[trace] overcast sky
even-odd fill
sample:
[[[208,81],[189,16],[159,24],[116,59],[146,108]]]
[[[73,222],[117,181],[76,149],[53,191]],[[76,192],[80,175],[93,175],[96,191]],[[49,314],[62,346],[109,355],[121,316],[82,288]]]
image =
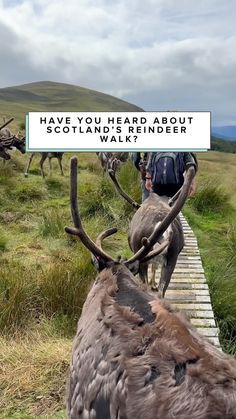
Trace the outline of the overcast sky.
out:
[[[230,0],[49,0],[0,0],[0,88],[34,81],[49,80],[74,84],[111,94],[136,104],[147,110],[212,110],[213,125],[236,124],[236,0]]]

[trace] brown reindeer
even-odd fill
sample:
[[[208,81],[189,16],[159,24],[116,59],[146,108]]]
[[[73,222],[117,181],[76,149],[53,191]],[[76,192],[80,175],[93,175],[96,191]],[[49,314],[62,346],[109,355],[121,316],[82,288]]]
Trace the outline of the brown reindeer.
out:
[[[131,250],[135,253],[143,246],[143,238],[151,235],[162,223],[166,216],[173,220],[166,227],[161,229],[161,233],[159,236],[159,243],[154,243],[154,248],[163,242],[169,243],[161,254],[150,261],[152,270],[151,281],[152,288],[158,290],[160,298],[164,296],[167,289],[179,255],[184,245],[184,236],[181,222],[178,215],[184,204],[188,196],[189,191],[195,172],[195,167],[189,166],[186,173],[184,184],[176,197],[174,207],[170,208],[167,197],[161,197],[154,193],[150,193],[149,197],[140,205],[125,193],[118,182],[114,172],[110,170],[109,174],[118,191],[122,196],[125,199],[136,208],[138,208],[130,223],[129,229],[128,240]],[[140,264],[139,271],[140,279],[144,282],[148,283],[148,262]],[[161,275],[158,287],[156,286],[155,279],[156,268],[161,261],[162,264]]]
[[[25,145],[25,137],[21,138],[19,138],[15,135],[7,138],[3,138],[5,137],[0,138],[0,144],[4,147],[9,150],[12,150],[12,148],[16,148],[17,149],[23,154],[25,154],[26,150]]]
[[[74,341],[68,386],[67,407],[67,419],[74,419],[195,419],[236,419],[236,361],[215,347],[195,330],[184,316],[162,300],[160,300],[147,290],[141,289],[132,273],[138,270],[139,263],[150,257],[150,249],[152,245],[152,237],[145,239],[142,248],[130,260],[121,262],[116,261],[101,249],[101,240],[115,232],[114,228],[101,234],[96,244],[87,235],[83,228],[77,207],[77,158],[71,160],[71,210],[75,228],[66,228],[67,232],[77,236],[92,253],[98,262],[97,266],[100,272],[85,301]],[[166,228],[171,221],[167,215],[162,222],[162,227]],[[155,241],[159,238],[154,231]]]
[[[11,120],[5,121],[5,117],[4,119],[4,123],[0,128],[0,142],[5,149],[12,150],[13,147],[17,149],[23,154],[24,154],[26,150],[25,147],[25,137],[21,138],[18,137],[19,133],[19,132],[15,135],[13,135],[9,128],[5,127],[9,124],[15,119],[13,118],[9,119]]]
[[[31,154],[31,155],[28,162],[24,176],[27,177],[28,175],[29,169],[33,159],[36,154],[40,154],[41,156],[40,162],[39,163],[42,177],[43,177],[44,179],[45,175],[43,167],[45,161],[48,157],[49,167],[49,172],[50,176],[52,172],[51,159],[53,158],[57,158],[57,159],[60,169],[62,177],[64,174],[62,164],[62,158],[64,153],[62,152],[45,152],[37,153],[35,152]]]

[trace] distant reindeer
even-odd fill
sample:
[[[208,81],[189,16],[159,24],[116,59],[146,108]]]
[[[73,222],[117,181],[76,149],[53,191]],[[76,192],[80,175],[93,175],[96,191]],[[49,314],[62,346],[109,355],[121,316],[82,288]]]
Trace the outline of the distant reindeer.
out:
[[[16,136],[11,136],[13,137],[5,138],[0,138],[0,144],[1,144],[6,148],[10,150],[12,150],[13,147],[17,149],[23,154],[25,154],[26,150],[25,145],[25,137],[21,138],[21,139]]]
[[[128,261],[117,261],[102,250],[101,244],[103,239],[114,233],[116,229],[107,230],[100,235],[96,244],[92,241],[83,228],[77,205],[77,161],[74,157],[71,162],[71,210],[75,228],[65,228],[68,233],[78,236],[87,249],[93,254],[99,273],[85,301],[79,321],[73,347],[68,387],[67,406],[67,419],[74,419],[236,419],[236,361],[216,348],[204,337],[200,335],[185,316],[174,309],[163,300],[158,298],[146,289],[141,289],[133,275],[139,270],[139,264],[149,259],[152,245],[157,242],[161,232],[156,229],[149,238],[143,237],[143,247]],[[162,229],[169,227],[172,218],[167,215],[162,222]]]
[[[131,250],[135,253],[139,251],[142,247],[144,238],[153,234],[157,231],[160,231],[158,242],[153,242],[153,250],[162,243],[166,243],[165,248],[160,256],[152,258],[150,262],[152,271],[151,280],[152,289],[157,289],[160,297],[164,297],[165,293],[167,289],[179,255],[184,245],[184,235],[182,225],[178,215],[182,208],[187,198],[192,181],[195,175],[195,168],[190,165],[186,172],[184,184],[181,190],[178,194],[175,200],[175,204],[170,208],[167,197],[161,197],[154,193],[150,193],[148,198],[140,205],[137,203],[123,191],[115,175],[114,171],[110,170],[109,174],[118,191],[124,199],[134,206],[137,210],[130,223],[129,230],[128,240]],[[144,282],[148,283],[148,262],[142,262],[139,267],[139,277]],[[162,263],[161,275],[158,287],[156,286],[155,279],[156,268],[161,261]],[[167,224],[163,220],[172,220]]]
[[[13,118],[12,118],[6,122],[4,117],[4,123],[0,128],[0,143],[6,148],[10,150],[14,147],[19,150],[23,155],[26,151],[25,146],[25,137],[21,138],[18,137],[19,133],[19,132],[15,135],[13,135],[9,128],[5,127],[7,125],[15,119]]]
[[[110,170],[110,169],[114,171],[115,173],[122,163],[127,161],[129,157],[129,153],[127,152],[113,152],[115,153],[109,152],[99,152],[95,154],[97,154],[104,172]]]
[[[51,176],[52,170],[51,159],[54,158],[56,158],[58,162],[62,177],[64,174],[62,164],[62,158],[64,153],[62,152],[47,152],[35,153],[35,152],[31,154],[31,155],[28,162],[25,173],[25,177],[27,177],[31,163],[35,155],[40,154],[41,156],[40,162],[39,163],[42,177],[43,177],[44,179],[45,175],[43,168],[43,165],[46,159],[48,158],[49,166],[49,173]]]

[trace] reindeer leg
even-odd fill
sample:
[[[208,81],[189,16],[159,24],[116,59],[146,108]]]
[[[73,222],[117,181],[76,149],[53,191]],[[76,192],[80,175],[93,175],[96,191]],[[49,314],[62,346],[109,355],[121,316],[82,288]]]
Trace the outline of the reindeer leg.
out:
[[[24,174],[25,177],[28,177],[28,172],[32,161],[35,155],[35,153],[32,153],[30,157],[27,165],[26,170]]]
[[[40,158],[40,162],[39,165],[40,163],[41,174],[44,179],[45,175],[43,168],[44,161],[46,160],[47,156],[48,155],[44,156],[46,155],[42,155],[41,160]]]
[[[61,157],[57,157],[58,162],[60,169],[62,177],[63,175],[64,177],[64,174],[62,164],[62,158]]]
[[[167,252],[166,261],[162,267],[160,281],[158,287],[158,296],[164,299],[165,293],[169,285],[172,274],[175,268],[178,256],[178,254],[168,253]]]
[[[155,262],[151,263],[151,287],[153,290],[157,290],[157,288],[158,288],[155,280],[156,276],[156,269],[157,267]]]
[[[139,270],[139,277],[142,282],[148,284],[148,264],[146,263],[142,263],[141,265],[140,263]]]
[[[51,177],[52,173],[52,170],[51,157],[48,157],[49,170],[49,174]]]

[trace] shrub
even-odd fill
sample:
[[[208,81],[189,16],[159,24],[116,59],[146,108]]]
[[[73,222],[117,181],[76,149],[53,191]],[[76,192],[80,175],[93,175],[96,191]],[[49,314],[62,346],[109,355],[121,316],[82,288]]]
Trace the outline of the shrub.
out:
[[[39,297],[36,280],[37,276],[32,270],[33,269],[28,270],[20,264],[16,264],[12,261],[4,265],[2,262],[1,269],[0,296],[0,330],[7,332],[14,332],[20,328],[25,327],[29,319],[32,318],[32,315],[36,315],[39,305]]]
[[[198,212],[203,213],[219,213],[230,210],[230,194],[224,190],[222,186],[217,184],[216,180],[211,179],[204,182],[202,182],[195,195],[191,199],[191,204]]]

